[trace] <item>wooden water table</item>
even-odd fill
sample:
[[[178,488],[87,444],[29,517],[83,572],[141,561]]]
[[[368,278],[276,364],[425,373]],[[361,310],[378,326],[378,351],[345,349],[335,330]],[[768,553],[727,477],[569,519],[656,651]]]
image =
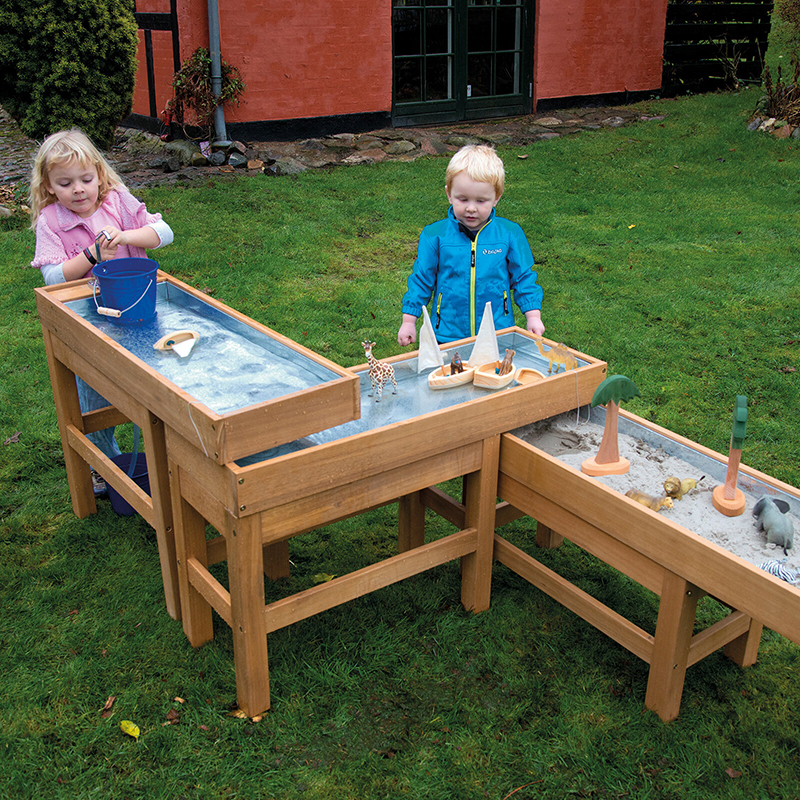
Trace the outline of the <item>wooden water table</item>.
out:
[[[159,270],[157,280],[156,320],[140,327],[117,325],[97,313],[89,284],[84,280],[35,289],[49,367],[73,508],[79,519],[97,511],[89,467],[90,463],[156,531],[167,610],[173,618],[180,619],[180,596],[165,432],[168,427],[193,441],[203,457],[219,463],[359,416],[359,379],[348,371],[275,333]],[[141,428],[150,486],[149,495],[96,447],[84,434],[130,421]],[[153,347],[166,335],[180,329],[196,329],[202,342],[188,358]],[[113,404],[104,409],[81,415],[74,376],[80,376]],[[302,393],[302,406],[294,401]]]
[[[566,538],[660,596],[658,618],[652,634],[635,625],[541,563],[533,553],[527,553],[495,535],[495,558],[593,625],[650,665],[645,704],[667,722],[678,716],[687,668],[720,648],[741,667],[755,664],[763,625],[800,645],[800,590],[553,457],[513,432],[503,435],[500,449],[498,495],[517,509],[537,520],[537,546],[544,548],[557,547]],[[620,411],[619,430],[691,463],[713,484],[724,484],[728,458],[624,411]],[[739,486],[755,496],[768,495],[786,500],[795,516],[800,516],[800,490],[744,466],[739,471]],[[694,632],[697,603],[705,595],[712,596],[730,609],[728,616],[703,631]],[[602,415],[602,408],[591,412]]]
[[[190,644],[199,646],[213,638],[213,610],[232,628],[238,704],[251,717],[270,707],[267,635],[275,630],[454,559],[462,560],[462,605],[477,612],[489,608],[495,525],[519,512],[496,509],[500,441],[502,433],[588,402],[606,374],[606,363],[571,350],[578,367],[538,382],[492,391],[468,385],[432,392],[412,353],[390,359],[398,380],[397,396],[387,387],[379,404],[369,398],[367,368],[342,369],[164,273],[159,273],[156,322],[140,328],[117,326],[97,314],[85,281],[39,289],[37,294],[74,509],[81,518],[95,510],[88,466],[90,462],[156,528],[168,611],[181,619]],[[264,575],[274,579],[288,573],[288,542],[293,536],[391,502],[398,502],[398,553],[378,563],[265,606]],[[142,428],[152,487],[151,499],[96,449],[84,433],[130,419]],[[547,372],[548,364],[527,332],[513,328],[498,333],[498,345],[515,349],[517,365]],[[201,336],[187,359],[154,350],[152,345],[170,330],[197,329]],[[76,373],[104,395],[114,407],[87,415],[80,414],[74,382]],[[423,517],[427,506],[456,523],[457,532],[426,543]],[[435,484],[464,477],[463,505],[440,492]],[[294,375],[288,383],[273,372],[265,388],[256,386],[277,360]],[[217,580],[208,567],[227,560],[228,586]],[[447,347],[468,359],[471,339]],[[207,540],[206,523],[220,534]]]

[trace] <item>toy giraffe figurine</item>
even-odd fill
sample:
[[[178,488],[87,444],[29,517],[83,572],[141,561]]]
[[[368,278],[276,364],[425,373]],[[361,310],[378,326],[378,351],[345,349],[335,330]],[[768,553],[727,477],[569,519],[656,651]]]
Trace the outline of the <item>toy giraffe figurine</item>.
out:
[[[368,394],[369,397],[376,393],[375,401],[378,402],[381,400],[383,388],[386,382],[390,380],[393,385],[393,394],[397,394],[397,383],[393,366],[389,363],[377,360],[372,353],[372,349],[376,343],[366,340],[362,342],[367,357],[369,368],[368,372],[371,382],[372,389]]]

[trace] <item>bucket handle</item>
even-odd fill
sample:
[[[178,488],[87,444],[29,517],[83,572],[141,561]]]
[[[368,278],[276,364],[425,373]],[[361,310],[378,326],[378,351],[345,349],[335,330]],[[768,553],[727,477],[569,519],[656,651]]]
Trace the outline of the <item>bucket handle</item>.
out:
[[[97,290],[99,287],[97,281],[93,281],[93,297],[97,313],[101,315],[118,318],[123,314],[135,307],[146,295],[154,280],[150,279],[147,286],[141,296],[132,304],[125,309],[121,310],[100,306],[97,301]]]

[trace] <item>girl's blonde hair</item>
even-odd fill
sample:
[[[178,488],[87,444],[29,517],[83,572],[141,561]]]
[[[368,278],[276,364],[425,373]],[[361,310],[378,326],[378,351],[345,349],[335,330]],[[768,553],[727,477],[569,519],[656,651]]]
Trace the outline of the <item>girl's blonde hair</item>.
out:
[[[77,163],[83,166],[92,165],[97,170],[99,189],[98,199],[102,204],[111,189],[125,187],[122,180],[87,136],[79,128],[53,133],[44,140],[35,157],[32,169],[29,194],[29,202],[31,218],[31,227],[35,227],[39,215],[46,206],[58,201],[50,192],[49,171],[55,166]]]
[[[498,198],[503,193],[505,176],[504,166],[502,161],[493,148],[485,145],[468,145],[463,147],[451,158],[446,171],[446,189],[449,194],[454,178],[464,170],[473,181],[492,184]]]

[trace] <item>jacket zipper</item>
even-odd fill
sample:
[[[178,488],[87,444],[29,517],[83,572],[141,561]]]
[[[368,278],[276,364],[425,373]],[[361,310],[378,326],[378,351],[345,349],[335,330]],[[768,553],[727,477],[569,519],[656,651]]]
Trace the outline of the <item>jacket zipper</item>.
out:
[[[508,315],[509,311],[508,304],[508,292],[504,289],[503,296],[503,303],[504,315]]]

